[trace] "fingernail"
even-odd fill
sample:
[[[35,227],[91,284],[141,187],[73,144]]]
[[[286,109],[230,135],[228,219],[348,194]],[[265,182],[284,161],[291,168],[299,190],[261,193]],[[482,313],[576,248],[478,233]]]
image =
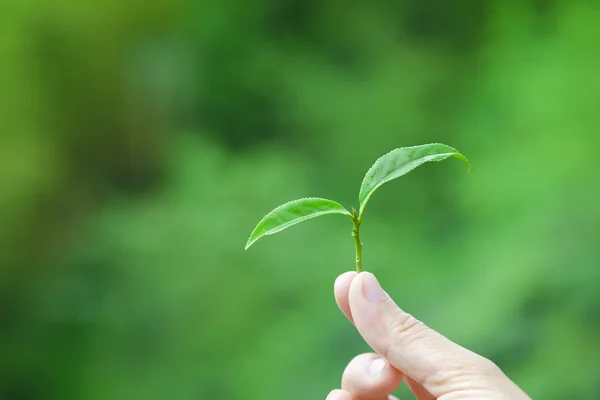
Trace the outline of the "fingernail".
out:
[[[387,363],[383,358],[374,358],[370,363],[367,368],[367,371],[370,376],[375,377],[379,377],[381,374],[384,368],[386,367]]]
[[[342,391],[337,389],[333,391],[327,396],[326,400],[339,400],[343,398],[343,392]]]
[[[381,287],[374,275],[370,273],[363,273],[363,295],[368,302],[376,303],[388,298],[390,298],[385,291]]]

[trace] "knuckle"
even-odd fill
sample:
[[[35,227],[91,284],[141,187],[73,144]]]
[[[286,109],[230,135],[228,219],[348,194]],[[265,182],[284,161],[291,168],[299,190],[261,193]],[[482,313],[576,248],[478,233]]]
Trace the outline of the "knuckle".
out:
[[[389,329],[390,342],[394,342],[394,344],[403,346],[404,345],[411,344],[420,339],[429,329],[426,325],[411,315],[403,311],[399,311],[390,324]]]
[[[494,376],[501,375],[503,374],[499,366],[492,361],[484,357],[480,356],[479,357],[478,364],[481,371],[483,373],[488,376]]]
[[[478,355],[473,356],[475,357],[468,356],[447,363],[444,368],[439,370],[427,377],[425,384],[441,388],[479,388],[484,389],[491,386],[495,386],[502,373],[498,366],[488,359]]]

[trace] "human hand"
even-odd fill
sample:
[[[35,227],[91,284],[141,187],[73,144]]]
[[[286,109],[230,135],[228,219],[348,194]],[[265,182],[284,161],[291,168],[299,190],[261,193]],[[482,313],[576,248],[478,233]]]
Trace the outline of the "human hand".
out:
[[[491,361],[456,344],[400,309],[380,286],[374,275],[367,273],[346,272],[337,278],[334,289],[336,301],[342,312],[355,326],[364,339],[376,353],[361,354],[352,360],[343,373],[341,390],[333,390],[326,400],[379,400],[396,399],[391,394],[405,381],[418,400],[493,399],[530,400],[528,396],[519,388]]]

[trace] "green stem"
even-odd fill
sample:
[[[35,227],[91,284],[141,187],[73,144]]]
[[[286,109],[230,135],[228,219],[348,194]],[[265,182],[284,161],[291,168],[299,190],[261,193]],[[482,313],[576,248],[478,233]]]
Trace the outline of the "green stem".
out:
[[[352,235],[354,239],[356,252],[356,269],[358,273],[362,272],[362,245],[359,234],[360,226],[361,222],[354,208],[353,211],[352,220],[354,224],[352,232]]]

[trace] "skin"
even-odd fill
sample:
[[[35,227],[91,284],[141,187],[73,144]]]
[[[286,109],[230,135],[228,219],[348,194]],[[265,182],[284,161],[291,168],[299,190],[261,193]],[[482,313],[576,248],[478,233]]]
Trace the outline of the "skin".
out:
[[[359,355],[350,362],[343,373],[341,388],[330,393],[326,400],[397,400],[392,394],[404,380],[418,400],[448,400],[467,399],[490,400],[532,400],[518,387],[491,361],[454,343],[399,308],[381,287],[373,274],[366,272],[347,272],[337,278],[334,289],[336,301],[341,311],[354,325],[367,343],[376,352]]]

